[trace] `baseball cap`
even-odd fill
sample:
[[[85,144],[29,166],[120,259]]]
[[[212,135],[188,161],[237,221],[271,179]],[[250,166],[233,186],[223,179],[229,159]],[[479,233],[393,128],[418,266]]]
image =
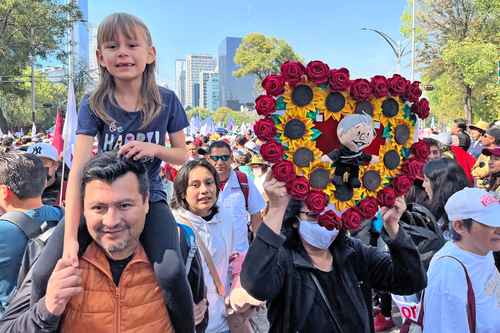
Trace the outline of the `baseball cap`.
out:
[[[495,138],[495,141],[500,141],[500,127],[493,126],[487,130],[486,129],[486,134],[491,136]]]
[[[471,219],[485,225],[492,227],[500,227],[500,202],[493,192],[487,192],[486,190],[477,188],[464,188],[464,189],[455,193],[450,197],[445,205],[445,209],[450,221],[454,221],[467,219]]]
[[[482,150],[482,154],[487,155],[485,156],[490,156],[492,155],[497,157],[500,156],[500,147],[496,147],[494,148],[486,148]]]
[[[43,143],[37,143],[29,146],[27,150],[27,153],[33,154],[39,157],[42,157],[50,159],[54,161],[58,161],[58,153],[55,147],[50,144],[41,142]]]

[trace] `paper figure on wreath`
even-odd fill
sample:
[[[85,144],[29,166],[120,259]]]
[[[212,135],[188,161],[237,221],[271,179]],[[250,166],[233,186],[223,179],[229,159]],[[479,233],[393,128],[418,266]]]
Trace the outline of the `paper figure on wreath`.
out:
[[[335,169],[334,173],[333,182],[336,186],[346,186],[352,188],[359,188],[361,184],[359,177],[359,166],[369,164],[372,160],[372,156],[361,151],[370,145],[375,137],[375,131],[373,125],[372,118],[366,114],[351,114],[343,118],[339,123],[337,129],[337,135],[341,144],[340,149],[335,149],[324,156],[323,160],[329,160],[333,164]]]

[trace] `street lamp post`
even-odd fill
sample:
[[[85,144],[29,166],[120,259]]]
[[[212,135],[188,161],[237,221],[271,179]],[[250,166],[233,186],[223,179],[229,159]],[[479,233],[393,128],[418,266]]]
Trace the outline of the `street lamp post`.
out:
[[[404,56],[408,54],[408,50],[399,43],[397,42],[387,34],[378,30],[369,28],[362,28],[362,30],[375,32],[377,34],[385,40],[389,45],[394,53],[396,60],[397,68],[396,66],[396,71],[399,75],[400,74],[401,68],[401,60]]]

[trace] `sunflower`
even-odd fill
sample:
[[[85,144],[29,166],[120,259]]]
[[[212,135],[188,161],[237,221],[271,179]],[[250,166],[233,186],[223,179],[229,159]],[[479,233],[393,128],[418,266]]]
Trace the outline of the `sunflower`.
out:
[[[310,164],[306,166],[302,167],[297,165],[294,160],[294,156],[296,152],[300,150],[307,154],[307,151],[309,151],[311,155],[311,163],[319,160],[323,154],[320,150],[316,147],[315,142],[308,138],[304,138],[296,140],[291,140],[290,144],[287,151],[288,159],[289,160],[294,163],[295,167],[296,173],[301,175],[305,173],[305,169],[309,167]]]
[[[312,120],[306,116],[306,114],[298,110],[294,110],[288,109],[285,114],[280,117],[280,123],[276,125],[277,132],[283,145],[289,146],[293,141],[298,140],[303,138],[310,139],[313,134],[313,130],[314,124]],[[290,126],[290,131],[293,127],[296,131],[298,129],[304,132],[296,134],[302,134],[296,137],[289,137],[284,133],[288,130],[287,125]]]
[[[342,212],[349,208],[354,207],[356,206],[357,202],[361,200],[361,194],[360,189],[353,189],[353,195],[351,199],[346,201],[341,201],[336,199],[334,194],[330,198],[330,202],[335,205],[336,209],[341,212]]]
[[[380,161],[377,164],[379,170],[380,170],[381,174],[380,174],[383,179],[387,177],[394,177],[399,174],[401,167],[402,162],[403,164],[403,157],[401,154],[401,146],[396,144],[396,142],[391,140],[385,143],[385,145],[381,146],[379,154]],[[385,155],[388,153],[394,154],[395,151],[399,157],[400,162],[398,166],[392,169],[387,166],[384,161]]]
[[[316,111],[315,106],[313,102],[314,98],[310,101],[307,105],[301,106],[296,105],[292,100],[292,94],[295,88],[288,85],[285,86],[285,91],[283,94],[283,98],[288,111],[291,111],[299,113],[306,115],[309,112],[314,112]],[[300,83],[300,85],[305,85],[310,87],[313,91],[314,93],[315,86],[314,84],[306,82],[307,83]]]
[[[333,192],[335,191],[335,187],[331,181],[331,178],[332,168],[330,163],[322,162],[318,160],[315,160],[308,168],[304,168],[304,176],[310,180],[311,175],[316,171],[321,170],[326,170],[322,172],[327,173],[328,181],[325,186],[326,187],[321,188],[317,188],[323,190],[331,199],[333,196]]]
[[[369,171],[373,171],[377,172],[381,176],[381,180],[379,185],[376,189],[372,191],[362,185],[357,191],[362,199],[368,196],[374,196],[376,197],[378,191],[382,189],[384,186],[384,179],[382,175],[381,174],[381,163],[383,164],[383,162],[378,162],[379,163],[363,166],[360,167],[359,178],[361,180],[363,180],[364,175]]]
[[[400,97],[391,97],[398,103],[399,107],[399,112],[393,117],[387,117],[383,114],[382,109],[382,105],[386,98],[381,98],[376,100],[377,105],[375,109],[376,110],[378,109],[380,113],[379,118],[379,120],[386,129],[389,123],[393,127],[397,126],[397,123],[399,119],[403,119],[404,117],[404,105],[405,105],[403,101]]]
[[[372,117],[373,121],[379,122],[383,122],[382,121],[383,116],[385,118],[382,113],[382,104],[385,99],[386,98],[374,98],[370,100],[370,101],[373,107],[373,115]]]
[[[409,129],[409,133],[408,140],[399,147],[401,147],[409,149],[413,143],[413,139],[415,134],[415,127],[411,122],[411,121],[406,119],[403,117],[397,117],[397,119],[395,119],[395,125],[393,129],[393,139],[395,142],[395,138],[396,132],[395,134],[396,129],[399,125],[403,125],[407,127]]]
[[[313,100],[314,106],[318,111],[324,115],[323,121],[327,121],[328,119],[332,118],[338,122],[344,116],[353,112],[354,108],[353,107],[353,101],[347,93],[343,92],[339,92],[344,96],[345,100],[345,104],[342,110],[338,112],[332,112],[326,108],[326,104],[327,98],[329,95],[329,91],[324,89],[320,87],[316,87],[314,90],[314,98]]]

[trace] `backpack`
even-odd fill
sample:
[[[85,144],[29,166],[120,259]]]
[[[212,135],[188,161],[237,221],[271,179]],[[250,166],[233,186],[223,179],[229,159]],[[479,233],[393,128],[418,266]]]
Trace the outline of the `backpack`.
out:
[[[409,234],[416,246],[420,255],[421,261],[427,271],[432,257],[446,242],[446,241],[442,233],[432,212],[423,205],[413,203],[408,205],[407,209],[403,214],[401,218],[401,225],[405,231]]]
[[[195,256],[197,251],[198,246],[197,248],[196,240],[194,232],[190,227],[186,225],[181,223],[177,223],[178,230],[180,239],[181,237],[185,239],[188,246],[188,253],[187,257],[185,261],[186,275],[188,275],[190,271],[192,262]]]
[[[8,212],[0,216],[0,219],[7,221],[17,226],[25,235],[28,239],[28,241],[22,258],[17,281],[17,286],[21,285],[28,273],[30,269],[35,263],[39,257],[47,241],[55,229],[55,226],[58,224],[59,220],[48,220],[39,225],[38,223],[34,223],[32,218],[22,212],[16,211]]]
[[[247,212],[248,210],[249,190],[248,180],[248,176],[244,173],[238,170],[235,170],[240,187],[245,199],[245,205]]]

